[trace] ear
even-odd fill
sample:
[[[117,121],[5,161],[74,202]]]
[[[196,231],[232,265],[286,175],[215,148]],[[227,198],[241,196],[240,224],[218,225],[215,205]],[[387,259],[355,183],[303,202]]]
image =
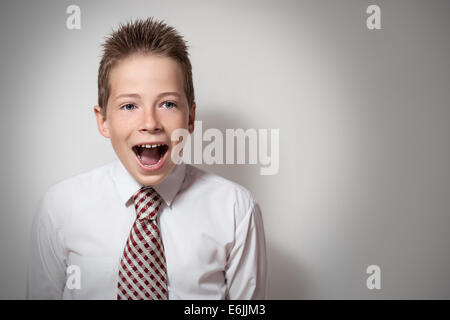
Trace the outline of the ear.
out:
[[[195,103],[194,103],[191,108],[189,112],[189,116],[188,127],[189,133],[192,134],[194,130],[195,117],[196,105]]]
[[[94,107],[94,111],[96,118],[98,129],[101,135],[105,137],[106,138],[110,138],[110,135],[107,121],[105,116],[103,116],[102,107],[101,107],[97,105]]]

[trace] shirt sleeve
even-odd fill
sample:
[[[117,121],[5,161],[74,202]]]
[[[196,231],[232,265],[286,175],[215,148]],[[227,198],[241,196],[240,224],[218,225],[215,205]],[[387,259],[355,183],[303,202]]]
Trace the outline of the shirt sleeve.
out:
[[[66,258],[63,240],[60,231],[55,225],[50,213],[48,204],[43,197],[40,202],[32,224],[30,251],[27,276],[27,299],[61,299],[66,281]]]
[[[227,299],[236,300],[249,300],[266,299],[267,285],[267,267],[266,248],[263,224],[261,212],[259,205],[254,202],[252,206],[243,219],[236,228],[235,235],[235,241],[229,256],[225,273],[227,284]]]

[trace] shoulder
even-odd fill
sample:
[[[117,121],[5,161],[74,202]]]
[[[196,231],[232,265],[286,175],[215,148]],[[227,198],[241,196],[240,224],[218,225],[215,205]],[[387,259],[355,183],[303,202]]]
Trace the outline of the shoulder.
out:
[[[238,214],[241,218],[252,211],[257,202],[252,193],[245,187],[235,182],[211,172],[199,168],[192,165],[186,164],[186,176],[183,188],[191,188],[193,193],[197,194],[199,199],[205,199],[209,201],[216,201],[216,205],[233,207],[233,211]]]
[[[107,182],[111,181],[111,177],[110,173],[114,162],[111,162],[83,172],[75,175],[71,177],[61,180],[52,185],[47,191],[45,195],[46,198],[55,198],[66,197],[71,194],[75,193],[82,194],[90,193],[91,191],[95,191],[95,189],[101,188],[101,184]]]
[[[51,185],[43,195],[40,200],[39,210],[51,215],[53,219],[59,220],[58,215],[63,215],[64,213],[78,209],[82,206],[86,205],[97,195],[103,192],[112,184],[111,171],[114,162],[108,163],[61,180]]]

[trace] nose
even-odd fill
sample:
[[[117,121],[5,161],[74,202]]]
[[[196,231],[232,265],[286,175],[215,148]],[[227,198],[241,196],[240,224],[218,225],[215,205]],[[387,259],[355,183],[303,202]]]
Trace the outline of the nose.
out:
[[[162,131],[163,129],[158,117],[157,114],[154,109],[150,107],[150,108],[145,109],[142,115],[143,116],[140,127],[139,131],[144,132],[153,133],[157,133]]]

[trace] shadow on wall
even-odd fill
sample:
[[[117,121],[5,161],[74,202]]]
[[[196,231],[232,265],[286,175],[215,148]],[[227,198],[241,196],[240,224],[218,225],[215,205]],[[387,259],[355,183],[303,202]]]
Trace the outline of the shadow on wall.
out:
[[[293,260],[291,255],[280,246],[273,241],[267,231],[269,229],[265,222],[267,252],[269,272],[269,288],[268,299],[307,299],[312,297],[312,293],[305,270],[298,262]],[[229,164],[215,164],[213,165],[201,164],[194,165],[206,171],[212,172],[225,178],[238,183],[250,190],[254,194],[256,199],[266,199],[270,197],[270,185],[261,185],[261,177],[259,173],[260,168],[260,164],[241,164],[237,165]],[[245,118],[233,115],[233,111],[227,112],[223,110],[231,110],[223,106],[219,107],[209,106],[197,109],[196,120],[201,120],[203,133],[210,128],[219,129],[225,137],[225,129],[234,129],[241,128],[245,130],[250,128],[259,129],[271,129],[270,123],[259,123],[253,119]],[[270,214],[278,214],[275,212],[269,213],[262,207],[263,216]],[[211,142],[208,141],[203,143],[203,148]],[[225,147],[225,138],[224,139],[224,149]],[[195,130],[200,129],[198,126]],[[225,158],[225,150],[223,152]]]
[[[287,300],[310,299],[314,298],[314,294],[312,290],[310,279],[304,266],[300,263],[292,258],[292,255],[285,251],[283,247],[267,239],[267,252],[269,268],[269,289],[268,298],[276,300],[279,299]]]

